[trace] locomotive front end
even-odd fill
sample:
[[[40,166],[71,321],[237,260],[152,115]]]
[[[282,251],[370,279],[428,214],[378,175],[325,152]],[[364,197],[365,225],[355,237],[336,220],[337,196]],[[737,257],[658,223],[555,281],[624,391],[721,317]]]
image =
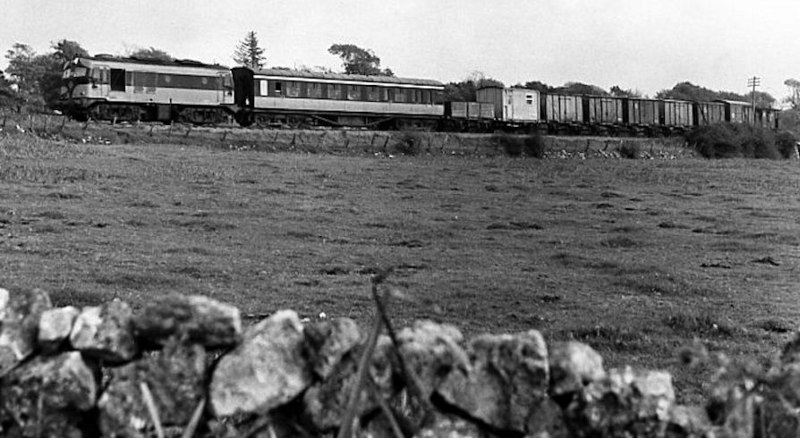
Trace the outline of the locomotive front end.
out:
[[[65,64],[62,75],[59,102],[59,108],[62,112],[71,117],[79,120],[86,119],[89,107],[98,97],[96,82],[98,78],[94,77],[98,72],[92,69],[91,62],[77,57],[76,59]]]

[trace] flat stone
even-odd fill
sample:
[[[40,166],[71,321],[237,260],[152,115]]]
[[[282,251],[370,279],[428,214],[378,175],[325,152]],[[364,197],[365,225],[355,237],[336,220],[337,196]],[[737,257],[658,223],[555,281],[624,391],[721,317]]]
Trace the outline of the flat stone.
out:
[[[110,375],[107,386],[98,402],[100,414],[100,427],[105,436],[150,437],[153,423],[145,402],[142,386],[146,386],[151,394],[161,422],[164,427],[182,427],[188,423],[192,414],[205,396],[206,357],[204,348],[197,344],[182,344],[176,340],[169,343],[160,351],[146,355],[140,359],[123,366],[109,369]]]
[[[39,321],[37,342],[40,349],[46,354],[58,352],[63,344],[68,340],[75,320],[80,313],[80,310],[73,306],[49,309],[42,313]]]
[[[549,382],[548,356],[544,339],[538,331],[532,330],[527,332],[514,335],[481,335],[471,340],[467,349],[471,362],[467,372],[457,370],[449,373],[444,381],[437,387],[437,392],[445,403],[459,409],[498,430],[522,433],[528,432],[529,419],[546,399]]]
[[[79,352],[67,352],[59,355],[37,357],[13,370],[2,379],[0,406],[0,424],[9,429],[2,429],[3,436],[78,437],[89,437],[96,436],[96,431],[92,431],[90,422],[86,422],[84,417],[89,417],[95,406],[98,390],[97,374],[95,369],[85,362]]]
[[[242,332],[242,323],[239,309],[235,307],[201,295],[193,295],[169,294],[148,304],[133,319],[134,332],[141,343],[148,346],[163,346],[170,337],[184,337],[207,348],[219,348],[235,346],[240,340]]]
[[[213,374],[210,386],[210,400],[212,411],[218,416],[227,416],[240,413],[264,412],[281,405],[296,397],[312,383],[312,375],[309,365],[303,355],[304,342],[303,327],[296,312],[289,310],[281,310],[263,320],[246,331],[240,344],[229,353],[221,357]]]
[[[599,353],[586,344],[574,341],[553,343],[549,351],[549,362],[551,381],[551,394],[555,396],[581,391],[586,384],[603,379],[607,374],[603,366],[603,360]]]
[[[400,351],[408,365],[416,373],[426,397],[429,397],[451,369],[457,369],[466,370],[469,366],[469,357],[462,347],[463,336],[457,328],[451,325],[435,323],[431,321],[424,320],[415,322],[413,326],[402,329],[397,335],[400,346]],[[390,342],[383,342],[383,350],[379,349],[379,353],[388,357],[384,360],[394,362],[391,357],[393,346]],[[402,374],[402,370],[397,369],[396,374]],[[400,365],[395,363],[395,367]]]
[[[119,364],[128,362],[135,357],[139,350],[134,338],[132,330],[132,310],[128,304],[120,301],[110,301],[99,306],[85,307],[75,320],[70,337],[70,341],[73,348],[87,355],[111,364]]]
[[[43,291],[39,289],[14,288],[10,290],[0,288],[0,378],[23,360],[32,354],[36,347],[38,325],[41,314],[52,306],[49,296]]]

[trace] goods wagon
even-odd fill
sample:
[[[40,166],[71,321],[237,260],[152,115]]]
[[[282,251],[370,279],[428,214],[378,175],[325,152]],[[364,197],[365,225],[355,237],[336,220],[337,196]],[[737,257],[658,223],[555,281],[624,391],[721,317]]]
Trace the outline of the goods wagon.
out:
[[[476,90],[476,100],[483,104],[490,104],[493,108],[495,119],[511,124],[527,124],[538,123],[540,120],[539,107],[540,103],[539,100],[540,96],[539,91],[519,88],[504,88],[491,86]],[[487,115],[489,110],[485,109]]]
[[[695,102],[693,108],[693,122],[694,126],[705,126],[726,121],[725,120],[725,105],[720,102]]]
[[[623,123],[635,132],[651,132],[655,127],[660,125],[660,109],[659,100],[639,98],[626,98],[624,102]]]
[[[593,130],[606,129],[613,132],[624,123],[624,99],[615,97],[583,96],[583,120],[593,128]]]
[[[558,132],[564,130],[573,132],[581,130],[581,126],[584,122],[583,117],[583,101],[582,97],[578,96],[559,94],[548,94],[544,95],[541,112],[543,120],[547,122],[548,128],[552,132]]]
[[[779,110],[768,108],[756,108],[755,115],[755,126],[767,129],[778,129],[778,115],[781,111]]]
[[[455,131],[488,131],[492,126],[495,118],[494,105],[489,103],[453,101],[444,102],[444,124],[446,130]]]
[[[678,130],[692,126],[693,121],[692,116],[693,112],[692,107],[692,103],[688,101],[672,100],[660,100],[659,106],[661,123],[666,133],[674,130]]]
[[[722,100],[725,110],[725,120],[731,123],[753,123],[754,118],[753,117],[752,104],[747,102],[727,100]]]

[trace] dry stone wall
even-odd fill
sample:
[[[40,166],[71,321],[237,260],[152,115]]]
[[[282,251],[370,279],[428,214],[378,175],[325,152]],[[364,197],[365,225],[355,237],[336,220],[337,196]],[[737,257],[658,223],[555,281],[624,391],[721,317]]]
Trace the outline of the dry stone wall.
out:
[[[669,372],[626,368],[605,370],[602,357],[588,345],[577,342],[547,343],[536,329],[516,334],[487,334],[466,339],[456,327],[423,320],[399,331],[393,339],[382,334],[371,349],[368,335],[347,317],[303,322],[293,310],[282,310],[243,330],[239,309],[202,296],[167,295],[135,313],[121,300],[81,309],[71,307],[53,308],[47,293],[37,289],[0,289],[0,437],[303,437],[336,436],[351,411],[354,415],[354,436],[367,437],[710,437],[800,437],[800,337],[785,347],[780,364],[767,371],[751,371],[722,359],[706,406],[677,405]]]

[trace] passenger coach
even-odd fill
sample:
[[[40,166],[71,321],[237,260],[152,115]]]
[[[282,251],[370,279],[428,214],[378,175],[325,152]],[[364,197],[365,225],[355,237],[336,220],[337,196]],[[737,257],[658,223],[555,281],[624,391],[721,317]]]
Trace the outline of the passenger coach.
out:
[[[241,108],[237,121],[244,125],[254,125],[264,127],[304,127],[319,126],[342,127],[364,127],[382,129],[436,129],[443,113],[442,94],[444,87],[442,83],[434,80],[401,78],[382,76],[350,75],[277,69],[254,71],[244,66],[232,69],[235,85],[235,103],[237,108]]]

